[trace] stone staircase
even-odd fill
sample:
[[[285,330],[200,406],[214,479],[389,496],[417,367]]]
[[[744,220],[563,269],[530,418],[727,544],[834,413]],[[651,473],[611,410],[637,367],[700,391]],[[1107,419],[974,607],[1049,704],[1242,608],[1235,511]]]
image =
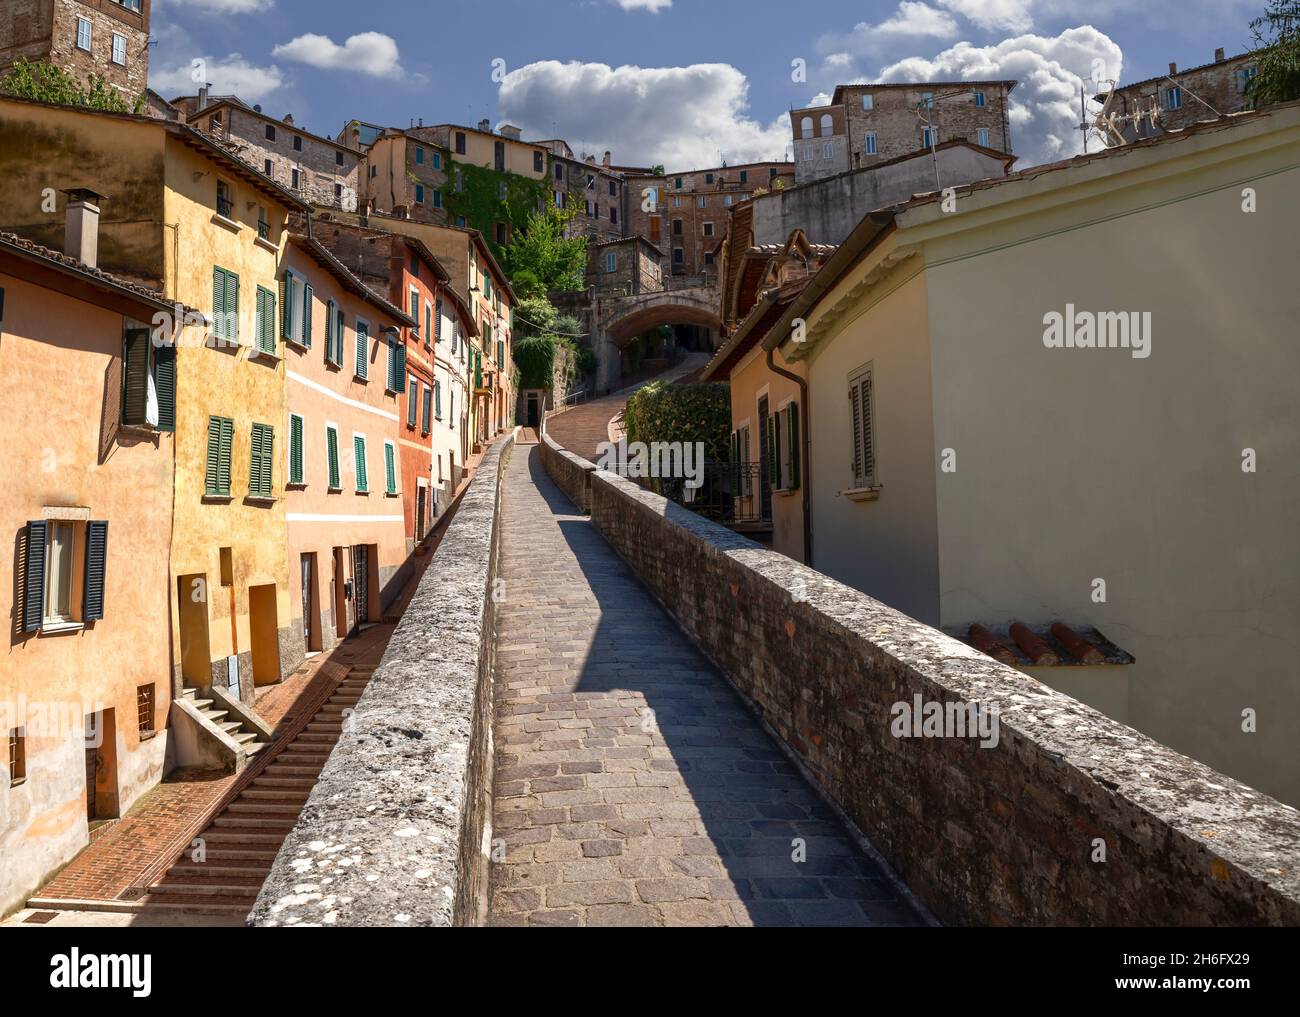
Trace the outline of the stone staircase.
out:
[[[198,690],[192,687],[183,687],[181,697],[187,700],[206,718],[241,745],[250,760],[266,747],[266,742],[260,740],[260,732],[236,717],[232,718],[229,711],[218,708],[213,699],[199,698],[200,694]]]
[[[327,699],[317,709],[309,722],[283,746],[277,746],[264,768],[218,812],[210,825],[199,836],[206,854],[197,859],[191,847],[148,888],[145,904],[211,913],[247,914],[284,840],[295,824],[300,812],[343,729],[347,711],[356,705],[375,668],[354,665]]]

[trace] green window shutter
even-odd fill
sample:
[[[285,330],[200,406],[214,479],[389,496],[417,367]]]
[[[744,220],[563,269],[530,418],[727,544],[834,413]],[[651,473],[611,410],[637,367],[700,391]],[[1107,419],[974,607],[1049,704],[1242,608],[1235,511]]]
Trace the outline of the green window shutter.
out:
[[[505,364],[505,355],[504,353],[505,345],[503,340],[498,340],[497,345],[497,358],[499,367],[504,368]]]
[[[413,428],[416,426],[420,386],[417,380],[411,379],[408,392],[408,404],[407,423],[408,427]]]
[[[212,325],[211,334],[219,338],[224,338],[224,322],[223,318],[225,305],[225,274],[220,268],[213,268],[213,284]]]
[[[43,621],[44,611],[47,541],[48,523],[44,519],[27,522],[26,537],[23,555],[22,606],[22,624],[24,632],[34,632],[40,629]]]
[[[327,301],[326,310],[325,333],[325,358],[327,363],[333,362],[335,325],[334,321],[335,315],[335,305],[333,299]]]
[[[354,450],[356,491],[364,493],[368,491],[368,483],[366,457],[366,441],[364,437],[354,435]]]
[[[302,343],[307,349],[312,346],[312,316],[314,291],[312,286],[304,285],[302,324],[303,332],[301,339]]]
[[[404,343],[399,339],[395,339],[396,353],[396,377],[393,391],[400,392],[405,388],[406,384],[407,371],[406,364],[407,352]]]
[[[433,398],[435,415],[438,419],[442,419],[441,396],[441,389],[439,381],[435,380],[433,392]],[[427,410],[426,412],[426,430],[429,429]]]
[[[265,340],[263,334],[265,322],[265,298],[264,291],[260,286],[255,293],[255,334],[254,339],[256,347],[259,351],[265,349]]]
[[[147,423],[147,398],[151,337],[148,329],[134,329],[127,332],[124,340],[123,365],[122,423],[132,425],[142,425]]]
[[[415,320],[417,331],[419,320],[419,297],[418,292],[410,292],[410,316]]]
[[[778,437],[777,414],[771,414],[767,420],[767,469],[770,488],[777,488],[779,481],[779,464],[777,444]]]
[[[397,488],[395,458],[395,451],[394,446],[390,443],[385,443],[384,447],[385,457],[385,467],[386,489],[388,494],[397,494]]]
[[[83,606],[82,617],[83,621],[100,620],[104,618],[104,601],[106,566],[106,555],[108,522],[92,520],[87,522],[83,590]]]
[[[386,386],[389,391],[400,391],[398,376],[398,346],[396,341],[390,337],[386,344],[388,352],[387,357],[387,377]]]
[[[262,438],[262,454],[259,493],[266,497],[272,497],[274,492],[273,483],[274,449],[274,428],[270,425],[263,425]]]
[[[327,428],[328,487],[335,490],[341,488],[339,469],[339,455],[337,430],[333,428]]]
[[[443,302],[441,297],[436,299],[435,306],[434,335],[435,342],[440,342],[442,334],[442,312]]]
[[[426,303],[425,310],[425,326],[424,341],[426,346],[433,341],[433,337],[434,333],[432,319],[432,312],[430,306]]]
[[[297,415],[290,415],[290,429],[289,482],[295,484],[304,484],[304,422],[302,417]]]
[[[220,476],[221,442],[221,417],[210,417],[208,426],[207,455],[205,474],[205,493],[209,495],[217,495],[221,493]]]
[[[368,326],[359,320],[355,327],[355,373],[358,378],[368,379],[368,354],[369,350],[368,337]]]
[[[740,458],[740,431],[732,431],[730,438],[730,452],[731,470],[733,481],[733,491],[738,494],[740,490],[740,475],[741,471]]]
[[[225,280],[225,293],[224,306],[226,314],[226,338],[235,343],[240,340],[238,315],[239,311],[239,279],[237,275],[227,272]]]
[[[250,468],[249,495],[261,495],[260,477],[262,472],[261,463],[263,453],[261,429],[262,424],[254,423],[251,429],[250,452]]]
[[[272,479],[273,475],[274,431],[272,425],[253,423],[251,431],[250,452],[250,477],[249,490],[251,495],[262,497],[271,497],[273,493]]]
[[[154,370],[158,404],[158,430],[171,432],[175,431],[175,402],[177,351],[175,345],[159,346],[155,352],[155,366]]]
[[[334,312],[336,319],[334,341],[334,362],[339,368],[343,366],[345,336],[345,313],[341,307]]]
[[[229,496],[231,489],[233,422],[230,418],[220,418],[220,434],[219,467],[218,477],[220,488],[220,493]]]
[[[800,487],[799,405],[792,402],[788,407],[787,436],[789,456],[789,488],[793,490]]]
[[[279,302],[282,309],[281,324],[281,337],[285,340],[291,340],[296,338],[292,332],[292,311],[294,295],[294,278],[286,272],[279,280]]]
[[[437,381],[436,380],[433,389],[425,388],[422,409],[422,432],[427,435],[431,430],[431,407],[434,396],[439,390]]]

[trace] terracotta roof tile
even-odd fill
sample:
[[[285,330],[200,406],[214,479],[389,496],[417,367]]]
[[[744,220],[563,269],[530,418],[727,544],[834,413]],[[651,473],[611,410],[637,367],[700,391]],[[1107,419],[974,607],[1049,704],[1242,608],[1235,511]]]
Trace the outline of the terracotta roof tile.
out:
[[[1120,666],[1134,663],[1134,657],[1111,642],[1095,628],[1075,629],[1060,621],[1054,621],[1045,628],[1033,629],[1021,622],[1013,622],[1004,635],[981,623],[972,623],[966,632],[957,636],[981,652],[1005,664],[1020,668],[1035,667]]]
[[[46,247],[13,233],[0,231],[0,250],[7,249],[49,263],[59,269],[86,277],[96,283],[123,291],[127,295],[141,299],[156,307],[173,310],[176,304],[167,298],[163,293],[121,278],[96,267],[92,267],[66,254]]]

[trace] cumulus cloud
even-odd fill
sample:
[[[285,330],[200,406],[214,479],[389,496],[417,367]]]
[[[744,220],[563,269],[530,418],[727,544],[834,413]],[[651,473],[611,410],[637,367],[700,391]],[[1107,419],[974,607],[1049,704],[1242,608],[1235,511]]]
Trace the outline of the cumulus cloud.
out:
[[[672,6],[672,0],[614,0],[617,5],[626,11],[643,10],[654,13]]]
[[[181,94],[195,94],[205,81],[211,85],[213,94],[236,94],[244,100],[256,101],[278,90],[285,83],[280,70],[274,65],[262,67],[252,64],[236,52],[223,58],[207,56],[194,58],[190,63],[168,69],[151,68],[148,82],[153,89],[168,98]]]
[[[1094,88],[1093,78],[1121,78],[1123,59],[1121,48],[1103,32],[1089,26],[1068,29],[1053,38],[1027,33],[986,47],[961,42],[931,58],[909,57],[882,69],[881,81],[910,81],[1016,79],[1019,83],[1010,98],[1009,109],[1014,153],[1020,158],[1017,169],[1066,158],[1082,152],[1083,137],[1078,128],[1080,87]]]
[[[730,164],[784,158],[791,141],[788,113],[765,125],[748,114],[748,82],[741,72],[728,64],[699,64],[682,67],[645,68],[594,63],[543,61],[515,69],[501,81],[498,103],[502,117],[534,137],[566,137],[575,148],[594,153],[612,150],[615,160],[624,164],[700,167],[717,165],[722,158]]]
[[[981,28],[1024,32],[1033,27],[1034,21],[1031,9],[1035,6],[1035,0],[937,0],[942,6],[963,16]]]
[[[858,22],[850,32],[834,32],[825,34],[817,40],[816,47],[819,52],[828,54],[823,65],[827,71],[849,65],[853,54],[877,54],[890,47],[897,47],[902,40],[934,38],[949,39],[958,35],[958,24],[951,14],[916,0],[902,0],[895,11],[890,17],[879,23]]]
[[[391,36],[376,32],[364,32],[349,37],[341,47],[327,36],[312,33],[304,34],[274,48],[273,55],[328,70],[352,71],[378,77],[393,77],[402,73],[397,44]]]

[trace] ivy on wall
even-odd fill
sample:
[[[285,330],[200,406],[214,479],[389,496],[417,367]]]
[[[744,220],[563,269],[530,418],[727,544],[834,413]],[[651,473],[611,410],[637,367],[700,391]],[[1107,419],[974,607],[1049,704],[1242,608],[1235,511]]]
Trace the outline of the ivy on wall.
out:
[[[499,222],[509,223],[512,231],[522,229],[530,214],[545,206],[550,196],[549,174],[546,179],[534,180],[521,175],[456,161],[448,156],[446,163],[447,183],[445,202],[451,224],[456,222],[458,216],[463,216],[467,225],[481,232],[494,257],[501,262],[503,249],[497,244],[494,226]],[[461,190],[456,189],[457,173],[461,175]],[[501,185],[504,181],[506,197],[502,198]]]

